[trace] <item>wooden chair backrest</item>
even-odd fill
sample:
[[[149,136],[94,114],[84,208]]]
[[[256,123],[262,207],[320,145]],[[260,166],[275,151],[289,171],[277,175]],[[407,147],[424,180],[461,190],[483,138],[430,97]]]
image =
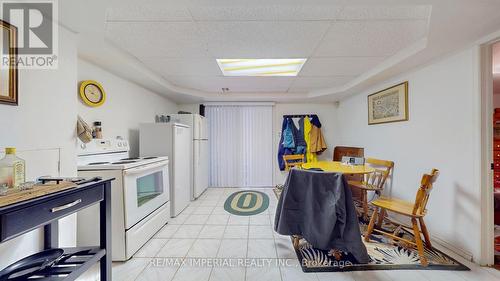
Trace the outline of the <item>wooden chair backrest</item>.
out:
[[[378,159],[372,158],[367,158],[364,162],[376,170],[372,173],[370,173],[365,175],[365,182],[375,186],[379,189],[383,189],[387,179],[391,172],[394,166],[394,162],[392,161]]]
[[[413,212],[414,215],[425,215],[427,203],[431,192],[433,187],[433,184],[437,179],[439,175],[439,170],[435,169],[432,169],[431,173],[422,175],[421,184],[416,196]]]
[[[304,154],[297,154],[293,155],[283,155],[283,159],[285,164],[285,171],[287,171],[291,169],[293,167],[298,166],[300,167],[304,162]]]
[[[333,157],[333,161],[341,161],[342,157],[344,156],[363,157],[364,157],[364,148],[354,147],[336,146],[334,149]]]

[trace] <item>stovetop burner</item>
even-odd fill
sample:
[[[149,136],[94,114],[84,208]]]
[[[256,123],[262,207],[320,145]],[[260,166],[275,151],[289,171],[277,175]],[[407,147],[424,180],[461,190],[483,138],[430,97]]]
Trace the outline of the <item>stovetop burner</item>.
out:
[[[130,161],[122,161],[114,162],[111,164],[125,164],[134,163],[138,161],[128,160]]]
[[[125,158],[119,160],[121,161],[134,160],[138,160],[141,158],[135,157],[128,157],[130,158]]]
[[[158,158],[159,157],[152,156],[150,157],[145,157],[142,159],[146,160]]]
[[[109,164],[109,162],[94,162],[92,163],[87,164],[90,165],[98,165],[105,164]]]

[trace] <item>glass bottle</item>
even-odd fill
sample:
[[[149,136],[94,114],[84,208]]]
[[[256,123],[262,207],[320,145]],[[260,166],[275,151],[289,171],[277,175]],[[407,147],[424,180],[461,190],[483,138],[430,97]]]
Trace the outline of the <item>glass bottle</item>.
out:
[[[96,139],[101,139],[103,138],[102,131],[102,126],[100,121],[95,121],[94,123],[94,127],[93,132],[95,140]]]
[[[20,184],[25,182],[25,161],[22,159],[16,156],[16,149],[12,147],[7,147],[9,148],[5,148],[5,157],[0,160],[0,185],[5,184],[10,188],[17,188]]]

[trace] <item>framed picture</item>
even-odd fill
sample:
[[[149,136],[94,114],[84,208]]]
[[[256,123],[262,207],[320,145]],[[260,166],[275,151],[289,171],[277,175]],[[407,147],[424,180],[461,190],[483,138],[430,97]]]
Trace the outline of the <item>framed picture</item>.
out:
[[[368,123],[369,125],[393,122],[406,121],[409,119],[408,110],[408,81],[402,83],[372,94],[368,96]]]
[[[1,42],[0,47],[1,60],[0,67],[0,103],[14,105],[18,105],[18,81],[17,58],[17,28],[14,26],[0,19],[0,38]]]

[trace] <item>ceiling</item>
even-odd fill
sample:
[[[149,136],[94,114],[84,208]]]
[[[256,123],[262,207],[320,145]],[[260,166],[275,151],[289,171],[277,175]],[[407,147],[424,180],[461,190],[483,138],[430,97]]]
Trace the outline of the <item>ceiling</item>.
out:
[[[168,0],[133,0],[87,1],[68,0],[59,2],[61,23],[79,34],[81,56],[154,91],[171,97],[179,102],[210,100],[336,100],[376,82],[450,52],[500,28],[500,1],[437,0],[433,1],[385,0],[318,1],[314,0],[263,1],[195,0],[176,1]],[[231,59],[256,58],[308,58],[298,77],[224,77],[216,62],[217,58]],[[229,94],[222,94],[221,88],[230,88]]]

